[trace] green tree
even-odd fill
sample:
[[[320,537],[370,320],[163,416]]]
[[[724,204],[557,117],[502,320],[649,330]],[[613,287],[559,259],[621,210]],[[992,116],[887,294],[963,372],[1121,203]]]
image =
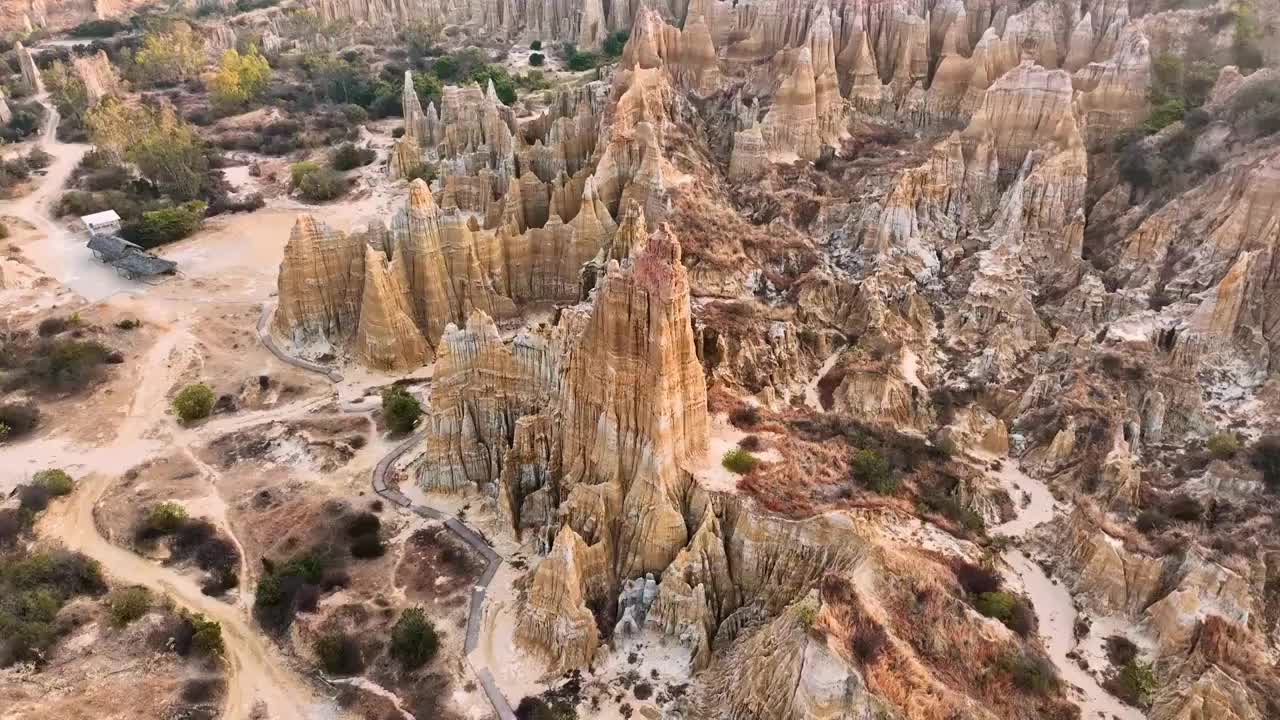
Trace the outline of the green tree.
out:
[[[889,463],[878,450],[868,448],[857,451],[852,460],[852,470],[855,477],[875,492],[882,494],[891,494],[897,490],[898,482],[893,478]]]
[[[159,534],[168,534],[176,531],[188,517],[187,512],[183,506],[175,502],[167,501],[153,506],[146,517],[145,524],[148,529]]]
[[[203,614],[195,613],[190,616],[189,620],[193,628],[192,646],[196,651],[209,656],[221,656],[225,648],[220,623],[206,618]]]
[[[152,248],[179,240],[196,232],[202,224],[207,206],[203,201],[188,201],[180,205],[144,212],[138,221],[127,224],[122,230],[122,236],[146,248]]]
[[[110,593],[107,598],[107,604],[109,608],[113,624],[119,627],[123,627],[145,615],[150,606],[150,594],[144,587],[131,587],[116,590]]]
[[[417,424],[423,412],[419,401],[400,386],[394,386],[384,391],[382,398],[382,411],[387,424],[394,432],[401,433],[410,432]]]
[[[165,30],[151,30],[144,35],[141,46],[133,56],[133,74],[135,79],[149,84],[168,84],[183,82],[196,76],[205,61],[203,40],[186,22],[174,21]]]
[[[206,385],[202,383],[187,385],[178,393],[173,402],[173,410],[183,422],[190,422],[207,417],[211,413],[215,400],[212,390]]]
[[[602,51],[607,55],[611,57],[617,57],[621,56],[629,36],[629,31],[625,30],[620,30],[609,35],[602,44]]]
[[[75,72],[60,60],[56,60],[43,71],[43,82],[62,119],[75,127],[83,126],[84,114],[89,110],[89,100],[87,90],[83,82]]]
[[[390,651],[392,656],[399,660],[406,670],[413,670],[429,662],[436,654],[438,647],[438,638],[433,625],[420,607],[414,607],[404,610],[392,629]]]
[[[261,55],[256,46],[251,45],[246,53],[241,53],[234,49],[229,49],[224,52],[218,68],[209,80],[210,102],[221,112],[227,112],[242,108],[261,97],[268,85],[271,75],[271,69],[266,58]]]
[[[52,468],[37,472],[33,477],[33,481],[45,489],[53,496],[64,496],[70,494],[74,488],[74,482],[70,475],[61,469]]]
[[[86,114],[85,120],[92,142],[116,161],[127,160],[137,165],[141,174],[175,199],[185,201],[197,198],[204,184],[209,167],[205,146],[194,127],[182,120],[170,105],[133,108],[115,98],[106,98]]]

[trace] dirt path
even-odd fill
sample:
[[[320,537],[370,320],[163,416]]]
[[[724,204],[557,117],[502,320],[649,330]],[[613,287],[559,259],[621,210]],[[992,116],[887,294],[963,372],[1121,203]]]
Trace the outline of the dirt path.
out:
[[[1024,591],[1034,606],[1039,623],[1038,632],[1051,659],[1063,679],[1077,690],[1081,717],[1087,719],[1102,717],[1124,720],[1142,720],[1147,716],[1142,711],[1120,701],[1103,688],[1092,674],[1080,667],[1070,655],[1076,648],[1074,630],[1077,614],[1073,598],[1065,586],[1050,579],[1040,566],[1019,549],[1011,548],[1003,553],[1002,558],[1021,579]],[[1004,459],[999,474],[1019,509],[1015,519],[989,529],[991,533],[1021,538],[1036,526],[1053,518],[1058,507],[1050,489],[1043,483],[1026,475],[1013,459]],[[1030,499],[1026,507],[1021,507],[1021,499],[1024,495]]]
[[[250,717],[257,703],[264,702],[273,720],[307,720],[320,714],[322,707],[312,700],[312,693],[287,669],[283,659],[269,648],[266,642],[248,622],[238,607],[204,595],[194,580],[143,558],[104,539],[99,532],[94,519],[94,507],[110,485],[110,475],[99,474],[86,477],[67,503],[55,506],[41,522],[41,533],[57,537],[67,546],[97,560],[108,574],[129,583],[144,586],[156,593],[169,597],[184,608],[201,613],[221,624],[229,668],[228,697],[224,717],[230,720],[243,720]]]
[[[85,239],[67,231],[53,219],[51,213],[69,178],[85,152],[91,148],[87,145],[62,143],[55,138],[59,115],[45,94],[35,98],[46,108],[46,122],[37,144],[53,158],[38,186],[28,195],[5,204],[4,213],[29,222],[45,237],[42,241],[28,244],[23,250],[32,263],[80,296],[91,302],[101,300],[115,293],[136,290],[135,284],[119,276],[112,268],[96,261],[84,245]]]

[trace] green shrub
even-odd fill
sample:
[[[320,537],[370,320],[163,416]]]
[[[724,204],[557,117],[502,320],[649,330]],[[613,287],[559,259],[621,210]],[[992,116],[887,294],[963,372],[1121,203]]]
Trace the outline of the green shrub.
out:
[[[391,655],[397,659],[406,670],[412,670],[424,665],[434,657],[438,648],[438,638],[433,625],[421,608],[414,607],[404,610],[392,629],[390,649]]]
[[[34,430],[39,425],[39,411],[33,404],[0,404],[0,425],[8,429],[0,440],[17,438]]]
[[[1106,687],[1116,696],[1132,705],[1144,708],[1150,707],[1157,684],[1151,665],[1135,658],[1128,661],[1114,677],[1108,680]]]
[[[321,167],[312,162],[301,162],[294,164],[291,168],[291,175],[292,187],[304,199],[314,202],[321,202],[335,199],[347,191],[347,180],[331,168]]]
[[[332,633],[321,637],[316,641],[315,649],[321,665],[326,672],[332,675],[357,675],[364,669],[364,663],[359,645],[352,637],[344,633]]]
[[[1153,134],[1174,123],[1182,120],[1187,111],[1186,102],[1181,98],[1167,98],[1152,108],[1143,124],[1143,130],[1149,134]]]
[[[147,515],[144,524],[146,528],[157,534],[163,535],[175,532],[188,517],[188,513],[183,506],[175,502],[167,501],[153,506]]]
[[[121,231],[122,236],[145,248],[152,248],[177,241],[192,235],[201,228],[208,205],[201,201],[189,201],[179,205],[144,212],[138,221],[126,224]]]
[[[1038,655],[1029,655],[1016,654],[1005,656],[1000,663],[1001,667],[1009,674],[1015,686],[1025,691],[1040,694],[1048,693],[1056,687],[1058,683],[1055,669],[1050,661]]]
[[[604,54],[610,57],[618,57],[622,55],[624,49],[629,36],[629,30],[620,30],[609,35],[602,44],[602,50]]]
[[[541,40],[533,40],[530,45],[530,49],[534,51],[540,51],[542,48],[542,44]]]
[[[748,473],[756,467],[759,461],[748,451],[740,447],[734,447],[724,453],[721,462],[722,466],[732,472],[740,475],[744,475]]]
[[[1240,443],[1238,438],[1234,433],[1228,432],[1217,432],[1209,437],[1206,444],[1208,450],[1215,457],[1221,459],[1225,459],[1233,456],[1240,447]]]
[[[63,496],[68,495],[74,490],[74,481],[66,472],[60,469],[46,469],[36,473],[33,478],[34,482],[43,487],[53,496]]]
[[[981,593],[974,598],[973,604],[975,609],[984,616],[999,620],[1003,622],[1010,617],[1016,600],[1015,596],[1007,592],[997,591]]]
[[[129,26],[119,21],[106,19],[94,19],[82,23],[68,31],[72,37],[83,38],[106,38],[129,30]]]
[[[27,552],[20,548],[0,556],[0,667],[23,661],[43,661],[45,652],[58,637],[53,621],[61,607],[74,597],[81,595],[98,595],[106,589],[99,565],[94,561],[78,553],[58,549]]]
[[[382,412],[388,427],[395,433],[406,433],[412,431],[417,424],[423,412],[420,403],[402,387],[394,386],[384,391],[382,398]]]
[[[279,604],[284,597],[284,593],[280,579],[276,574],[266,574],[260,578],[255,589],[255,605],[260,606],[274,606]]]
[[[335,150],[331,159],[331,163],[334,169],[340,171],[346,171],[369,164],[375,159],[376,153],[371,148],[358,148],[352,143],[344,143]]]
[[[424,161],[420,161],[413,167],[406,172],[405,179],[410,182],[416,179],[420,179],[429,184],[437,177],[437,170],[434,164]]]
[[[893,494],[898,489],[899,481],[893,477],[889,463],[880,452],[874,449],[867,448],[858,451],[850,462],[854,476],[866,486],[876,492],[882,494]]]
[[[223,655],[225,648],[220,623],[209,619],[199,613],[194,613],[189,618],[193,629],[192,642],[192,648],[201,654],[212,657]]]
[[[150,607],[150,594],[145,588],[136,586],[112,591],[107,598],[107,604],[109,608],[113,624],[118,627],[123,627],[145,615]]]
[[[534,52],[529,57],[529,64],[534,67],[542,67],[545,63],[545,57],[543,54]]]
[[[175,397],[173,401],[173,409],[176,415],[184,422],[191,422],[208,417],[212,411],[215,401],[214,392],[202,382],[185,386]]]

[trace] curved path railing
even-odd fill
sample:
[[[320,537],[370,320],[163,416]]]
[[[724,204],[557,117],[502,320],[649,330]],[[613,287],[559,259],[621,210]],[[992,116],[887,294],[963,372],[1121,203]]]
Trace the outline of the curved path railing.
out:
[[[471,662],[470,655],[478,643],[484,602],[487,588],[499,569],[502,559],[481,535],[455,517],[425,505],[414,505],[410,499],[398,490],[388,486],[386,479],[395,462],[425,437],[425,431],[418,431],[399,443],[377,463],[372,474],[372,489],[377,495],[399,507],[428,519],[442,521],[444,525],[484,559],[485,568],[478,582],[473,585],[464,644],[464,656],[479,680],[490,703],[501,720],[515,720],[515,715],[506,698],[498,688],[488,667],[478,667]],[[257,333],[261,342],[272,354],[285,363],[323,375],[332,382],[339,382],[344,378],[337,370],[287,354],[275,342],[267,328],[275,304],[267,301],[258,322]]]
[[[260,342],[275,356],[283,362],[306,370],[324,375],[329,380],[336,383],[343,381],[343,375],[331,367],[305,360],[289,354],[279,347],[271,335],[268,327],[272,313],[275,308],[275,303],[266,302],[257,324],[257,332]]]

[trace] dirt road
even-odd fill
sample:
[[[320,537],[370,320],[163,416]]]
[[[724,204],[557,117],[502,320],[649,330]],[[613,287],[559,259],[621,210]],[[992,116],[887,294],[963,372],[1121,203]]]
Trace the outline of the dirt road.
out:
[[[0,214],[11,215],[31,223],[45,238],[43,242],[30,244],[25,250],[31,262],[88,301],[98,301],[118,292],[127,292],[137,288],[135,284],[119,276],[112,268],[96,261],[84,245],[85,239],[67,231],[51,217],[52,210],[66,183],[85,152],[91,148],[87,145],[63,143],[57,140],[56,133],[59,115],[45,94],[36,99],[47,109],[46,120],[38,146],[52,156],[52,160],[38,186],[28,195],[5,204]]]

